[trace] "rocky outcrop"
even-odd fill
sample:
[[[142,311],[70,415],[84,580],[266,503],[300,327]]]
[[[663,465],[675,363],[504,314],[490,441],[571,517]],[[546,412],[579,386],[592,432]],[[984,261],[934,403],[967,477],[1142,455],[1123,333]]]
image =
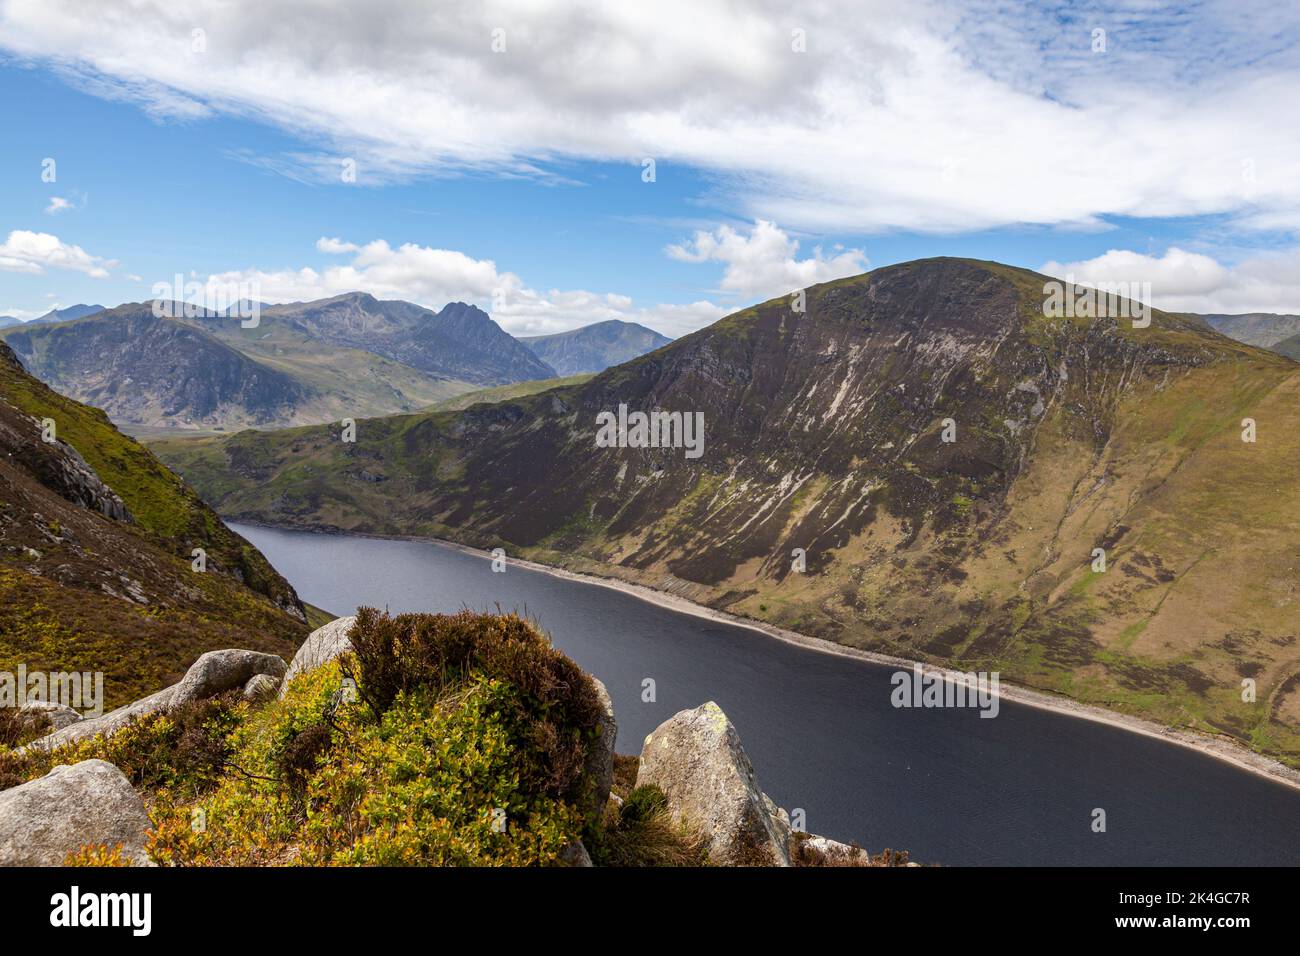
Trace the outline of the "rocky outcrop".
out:
[[[608,801],[614,775],[614,759],[617,734],[617,725],[612,700],[605,686],[598,678],[590,676],[602,704],[603,714],[600,723],[600,734],[588,758],[585,768],[586,775],[594,782],[592,802],[588,808],[590,814],[600,814]]]
[[[176,687],[173,702],[174,706],[193,700],[205,698],[235,687],[242,687],[255,675],[269,675],[275,678],[282,678],[288,667],[281,658],[275,655],[253,651],[232,649],[205,653],[191,666],[182,680]]]
[[[582,840],[576,840],[564,846],[560,851],[557,863],[562,866],[581,868],[590,868],[594,866],[590,856]]]
[[[866,866],[870,864],[870,855],[864,849],[818,836],[811,836],[799,841],[799,854],[806,859],[805,865],[832,866]]]
[[[312,632],[296,653],[283,677],[279,693],[282,699],[289,684],[297,675],[321,666],[352,649],[348,634],[356,620],[355,616],[346,616],[334,620]]]
[[[42,421],[34,417],[20,414],[0,419],[0,453],[22,466],[41,484],[71,503],[99,513],[112,520],[127,522],[132,520],[127,508],[120,497],[108,487],[74,447],[60,440],[44,441]]]
[[[165,712],[195,700],[203,699],[234,688],[242,688],[256,675],[265,674],[277,679],[285,674],[286,666],[283,660],[275,655],[240,649],[205,652],[189,669],[179,683],[103,715],[79,721],[33,742],[27,746],[49,749],[91,738],[100,734],[108,735],[124,727],[133,719],[157,712]]]
[[[0,866],[61,866],[69,855],[88,845],[121,847],[122,855],[134,865],[151,865],[144,846],[151,823],[141,800],[123,773],[111,764],[101,760],[90,760],[56,767],[45,776],[0,793]]]
[[[654,784],[664,791],[672,817],[701,832],[707,840],[710,861],[719,865],[790,866],[788,817],[759,789],[754,769],[740,742],[739,733],[717,704],[711,701],[695,709],[682,711],[662,724],[645,739],[636,786]]]

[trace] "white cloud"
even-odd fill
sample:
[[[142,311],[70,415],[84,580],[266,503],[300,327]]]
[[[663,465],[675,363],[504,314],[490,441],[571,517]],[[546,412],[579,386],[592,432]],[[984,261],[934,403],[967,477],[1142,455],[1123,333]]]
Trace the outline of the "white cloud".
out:
[[[864,272],[867,266],[866,254],[860,249],[843,250],[827,258],[820,246],[814,248],[812,258],[797,259],[799,243],[770,221],[758,220],[747,236],[724,224],[713,231],[697,231],[689,242],[667,246],[666,251],[671,258],[686,262],[720,262],[726,265],[720,285],[721,290],[751,299],[767,299],[814,284]]]
[[[70,210],[75,208],[74,204],[69,200],[62,197],[53,196],[45,210],[47,214],[54,215],[64,211]]]
[[[10,307],[0,308],[0,315],[10,316],[24,322],[40,317],[48,312],[50,308],[36,309],[24,309],[11,306]]]
[[[1016,223],[1091,225],[1104,216],[1234,215],[1249,227],[1300,228],[1300,124],[1278,119],[1300,113],[1300,14],[1293,5],[1257,0],[1206,0],[1189,12],[1131,0],[1039,7],[996,0],[832,0],[791,10],[775,0],[661,0],[653,5],[562,0],[449,0],[432,8],[422,0],[319,6],[286,12],[275,4],[219,4],[197,0],[98,0],[93,17],[79,0],[7,0],[0,8],[0,47],[21,58],[50,64],[94,94],[136,102],[155,114],[192,119],[231,113],[279,125],[310,144],[299,154],[249,159],[290,174],[338,181],[338,157],[356,157],[358,186],[398,176],[484,170],[511,175],[557,175],[572,158],[623,161],[638,188],[641,158],[656,157],[660,183],[683,163],[712,172],[733,215],[776,221],[798,231],[967,230]],[[1093,53],[1092,30],[1107,29],[1106,53]],[[506,51],[492,52],[492,29],[505,29]],[[794,29],[806,30],[807,53],[791,49]],[[195,53],[191,38],[196,25],[205,31],[206,49]]]
[[[109,269],[116,266],[117,262],[88,254],[79,246],[65,243],[52,234],[18,230],[13,230],[0,248],[0,270],[40,275],[48,268],[65,269],[81,272],[93,278],[109,278]]]
[[[1049,275],[1086,284],[1113,282],[1150,283],[1152,305],[1167,311],[1210,313],[1274,312],[1300,314],[1300,249],[1253,255],[1232,265],[1225,265],[1207,255],[1171,247],[1161,256],[1153,256],[1129,250],[1112,250],[1092,259],[1064,263],[1053,261],[1044,264],[1039,271]]]
[[[315,243],[318,251],[351,258],[336,265],[277,270],[250,269],[211,274],[206,281],[209,286],[225,289],[240,287],[247,296],[268,303],[311,300],[361,290],[381,298],[404,299],[437,310],[450,301],[466,301],[482,306],[508,333],[525,335],[554,333],[609,319],[638,322],[674,337],[707,325],[722,316],[728,310],[703,300],[687,305],[637,306],[631,298],[622,294],[556,289],[541,291],[528,287],[517,274],[500,270],[492,260],[476,259],[454,250],[439,249],[408,243],[395,248],[381,239],[362,244],[324,236]]]

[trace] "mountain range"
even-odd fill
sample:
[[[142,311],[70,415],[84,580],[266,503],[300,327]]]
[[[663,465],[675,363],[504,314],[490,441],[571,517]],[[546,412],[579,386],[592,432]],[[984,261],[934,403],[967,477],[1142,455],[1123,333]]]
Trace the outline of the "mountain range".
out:
[[[436,312],[399,300],[383,301],[359,292],[316,301],[261,307],[258,321],[248,326],[233,315],[174,307],[155,311],[153,302],[133,303],[106,310],[97,306],[69,306],[62,320],[47,317],[0,330],[26,368],[59,391],[105,410],[115,422],[141,435],[175,430],[224,431],[253,426],[282,427],[413,411],[477,390],[553,378],[557,371],[530,348],[505,332],[481,309],[457,301]],[[635,324],[615,322],[548,337],[545,347],[562,356],[566,367],[576,363],[598,370],[669,341]]]
[[[945,258],[907,263],[808,288],[803,312],[782,297],[742,311],[659,349],[577,383],[487,405],[359,421],[355,444],[326,427],[158,443],[153,448],[224,515],[282,526],[445,538],[664,589],[710,606],[853,647],[1001,675],[1015,683],[1222,736],[1300,766],[1300,647],[1295,627],[1300,557],[1300,365],[1233,340],[1195,319],[1152,310],[1149,328],[1111,318],[1045,316],[1045,276],[995,263]],[[598,441],[601,424],[638,412],[672,412],[704,423],[699,448],[635,447],[636,441]],[[1258,689],[1244,701],[1243,680]]]

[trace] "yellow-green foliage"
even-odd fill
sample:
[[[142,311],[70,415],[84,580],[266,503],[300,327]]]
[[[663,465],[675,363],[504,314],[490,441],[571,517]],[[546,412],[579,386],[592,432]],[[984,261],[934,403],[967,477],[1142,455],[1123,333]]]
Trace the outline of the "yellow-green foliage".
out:
[[[114,764],[138,787],[148,791],[169,790],[176,794],[195,795],[211,788],[226,770],[230,749],[229,738],[247,717],[250,705],[232,695],[194,702],[167,714],[157,713],[136,718],[111,736],[99,735],[48,751],[36,747],[19,756],[14,752],[0,750],[0,789],[41,777],[54,767],[98,759]]]
[[[118,766],[144,795],[154,824],[149,853],[163,865],[541,865],[555,863],[563,846],[582,837],[598,840],[601,807],[594,806],[586,759],[599,744],[600,706],[593,683],[531,624],[515,615],[401,615],[395,618],[365,608],[350,635],[357,651],[294,678],[282,699],[256,707],[234,692],[133,720],[121,730],[49,751],[18,752],[0,747],[0,790],[41,776],[57,765],[102,758]],[[113,866],[111,848],[86,847],[70,863]]]
[[[111,847],[104,845],[91,845],[84,846],[77,851],[68,854],[64,861],[64,866],[77,867],[128,867],[132,864],[123,854],[121,844]]]
[[[185,802],[163,792],[155,806],[156,831],[150,851],[158,862],[179,865],[262,865],[280,863],[315,865],[533,865],[554,862],[562,846],[581,835],[583,821],[578,809],[524,788],[519,776],[522,731],[512,719],[516,690],[499,680],[477,676],[453,692],[434,693],[430,688],[402,693],[381,716],[363,702],[349,700],[338,664],[333,663],[295,678],[284,700],[255,715],[232,734],[232,774],[200,800]],[[290,765],[301,752],[294,744],[327,728],[296,785],[289,785]],[[504,813],[504,828],[498,826],[497,807]]]

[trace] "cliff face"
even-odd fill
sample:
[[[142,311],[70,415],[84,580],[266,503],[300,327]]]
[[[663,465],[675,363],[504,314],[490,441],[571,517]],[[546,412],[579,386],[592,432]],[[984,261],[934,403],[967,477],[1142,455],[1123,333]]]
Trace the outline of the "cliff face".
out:
[[[851,645],[1002,673],[1005,678],[1175,722],[1228,732],[1265,750],[1300,759],[1300,659],[1289,614],[1300,587],[1300,478],[1291,464],[1300,457],[1300,370],[1287,360],[1231,341],[1195,321],[1154,312],[1149,328],[1107,318],[1046,318],[1042,277],[991,263],[940,259],[905,264],[808,289],[803,313],[784,298],[756,306],[576,386],[454,413],[365,421],[353,446],[324,431],[242,436],[162,451],[224,512],[282,524],[446,536],[669,588],[713,605]],[[703,415],[704,439],[697,456],[680,447],[597,447],[597,417],[620,407]],[[1256,679],[1264,706],[1240,701],[1240,680]],[[1265,439],[1241,441],[1245,418],[1253,418]]]

